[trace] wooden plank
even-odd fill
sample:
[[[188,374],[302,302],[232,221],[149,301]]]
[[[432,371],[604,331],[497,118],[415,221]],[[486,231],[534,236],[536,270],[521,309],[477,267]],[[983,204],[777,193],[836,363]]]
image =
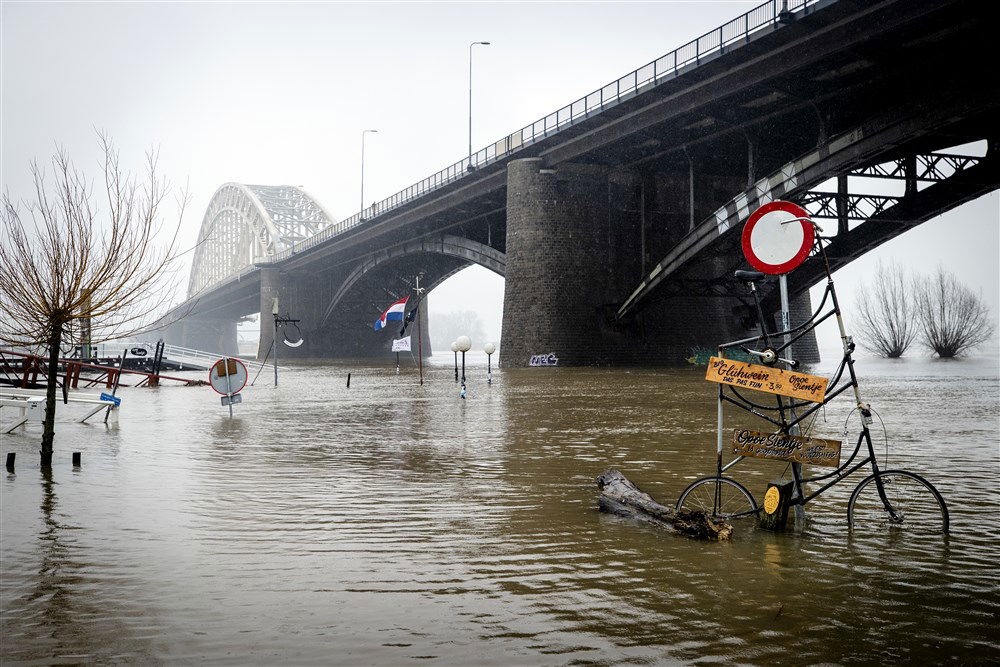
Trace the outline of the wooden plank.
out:
[[[713,356],[709,361],[706,376],[706,380],[742,388],[755,390],[819,403],[823,401],[828,381],[827,378],[800,373]]]
[[[746,429],[733,429],[733,453],[743,456],[788,461],[820,466],[839,467],[842,443],[838,440],[825,439],[776,433],[762,433]]]

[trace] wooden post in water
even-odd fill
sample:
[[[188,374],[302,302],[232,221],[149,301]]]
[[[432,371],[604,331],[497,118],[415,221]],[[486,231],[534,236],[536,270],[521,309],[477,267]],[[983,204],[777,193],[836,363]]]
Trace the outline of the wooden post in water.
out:
[[[6,467],[9,472],[13,473],[14,469],[16,454],[15,452],[8,452],[6,456]]]
[[[773,531],[782,531],[786,528],[790,503],[792,497],[794,485],[793,481],[780,479],[770,482],[764,496],[763,511],[759,513],[759,523],[761,528]]]

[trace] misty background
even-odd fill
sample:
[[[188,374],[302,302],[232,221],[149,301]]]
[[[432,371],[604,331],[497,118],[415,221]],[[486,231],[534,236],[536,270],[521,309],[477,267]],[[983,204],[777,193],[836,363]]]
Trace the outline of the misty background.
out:
[[[390,195],[464,156],[468,150],[468,43],[489,40],[493,45],[475,48],[474,63],[473,145],[480,148],[750,9],[757,2],[551,3],[78,3],[4,2],[0,6],[0,183],[13,197],[30,197],[32,189],[28,167],[31,160],[46,161],[58,143],[91,176],[100,173],[95,129],[105,130],[118,144],[124,165],[140,169],[145,149],[159,147],[161,172],[189,192],[191,198],[181,232],[181,248],[193,247],[210,197],[225,182],[302,185],[339,220],[360,210],[360,132],[368,128],[365,179],[366,205]],[[859,282],[871,274],[879,260],[895,260],[913,270],[929,274],[939,263],[983,295],[996,316],[1000,299],[1000,200],[996,191],[906,233],[850,264],[835,277],[849,318]],[[476,348],[500,338],[504,279],[474,265],[449,279],[429,295],[431,339],[443,351],[464,325]],[[821,349],[828,354],[839,349],[834,323],[826,323],[819,333]],[[179,268],[177,301],[185,297],[188,266]],[[996,338],[983,353],[996,354]]]

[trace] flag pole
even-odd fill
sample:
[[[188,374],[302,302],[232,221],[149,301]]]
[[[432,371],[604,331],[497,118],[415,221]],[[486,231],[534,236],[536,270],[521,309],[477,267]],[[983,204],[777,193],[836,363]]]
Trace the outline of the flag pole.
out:
[[[417,307],[416,319],[418,334],[418,363],[420,382],[421,387],[424,384],[422,368],[422,335],[420,315],[420,301],[421,289],[419,286],[419,274],[416,278],[416,285],[415,290],[418,296],[416,309]]]

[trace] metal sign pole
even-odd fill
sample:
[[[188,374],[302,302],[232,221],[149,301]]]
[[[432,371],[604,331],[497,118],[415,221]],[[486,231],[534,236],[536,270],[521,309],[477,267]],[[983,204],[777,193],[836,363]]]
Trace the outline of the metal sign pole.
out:
[[[275,315],[274,331],[272,341],[272,346],[274,353],[273,363],[274,365],[274,386],[278,387],[278,343],[277,339],[278,329],[278,317]]]
[[[416,290],[418,298],[416,308],[417,308],[416,319],[418,334],[418,362],[420,382],[421,387],[424,384],[422,366],[422,336],[420,314],[420,298],[422,290],[419,286],[419,275],[415,277],[416,283],[415,292]]]
[[[790,307],[787,274],[782,273],[778,276],[781,313],[781,320],[783,333],[783,344],[788,345],[791,338],[789,331],[791,327],[790,320]],[[794,509],[797,526],[804,519],[806,515],[802,504],[795,504]],[[802,465],[793,461],[792,466],[793,476],[799,481],[802,477]],[[800,435],[801,431],[800,426],[796,425],[790,429],[790,435]],[[785,348],[785,358],[794,359],[791,346]],[[795,419],[795,410],[791,409],[792,418]]]
[[[226,376],[227,391],[229,414],[230,418],[233,418],[232,397],[231,375],[229,371],[228,357],[223,357],[223,369],[225,370]]]

